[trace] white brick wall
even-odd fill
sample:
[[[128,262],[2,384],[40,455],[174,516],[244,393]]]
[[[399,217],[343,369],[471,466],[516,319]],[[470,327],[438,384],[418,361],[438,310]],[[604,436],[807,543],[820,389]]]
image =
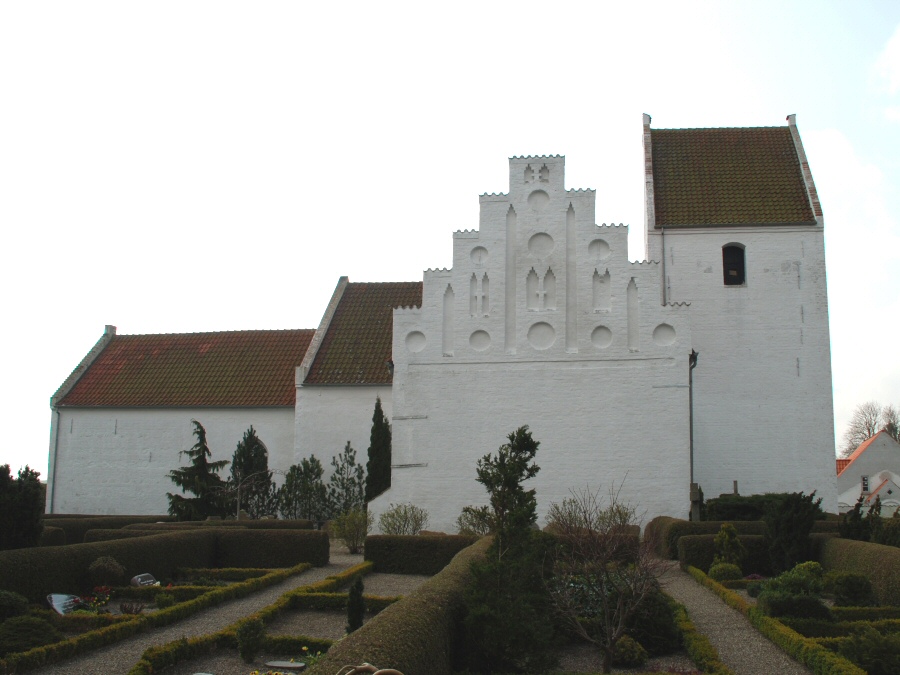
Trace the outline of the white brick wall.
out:
[[[168,507],[167,492],[181,492],[167,476],[170,470],[189,464],[189,459],[178,452],[190,449],[196,441],[191,420],[196,419],[205,427],[213,461],[230,460],[245,431],[252,425],[268,448],[270,469],[287,469],[293,452],[293,410],[289,408],[197,409],[76,409],[62,408],[57,429],[58,449],[50,448],[50,472],[53,479],[48,487],[48,512],[52,501],[53,512],[113,515],[122,514],[166,514]],[[230,470],[227,466],[220,474],[224,478]]]

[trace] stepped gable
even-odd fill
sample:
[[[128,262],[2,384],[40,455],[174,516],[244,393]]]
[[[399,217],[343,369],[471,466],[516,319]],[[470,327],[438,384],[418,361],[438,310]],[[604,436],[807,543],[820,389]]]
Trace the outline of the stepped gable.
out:
[[[680,129],[651,129],[653,179],[656,221],[655,228],[718,226],[723,225],[816,224],[803,176],[800,162],[790,129],[785,127]]]
[[[301,363],[315,331],[311,329],[265,330],[177,334],[124,335],[114,337],[60,402],[60,406],[83,407],[202,407],[293,406],[295,402],[295,368]]]
[[[390,282],[386,283],[349,283],[343,293],[305,381],[304,385],[347,385],[390,384],[393,379],[386,363],[392,359],[393,309],[403,307],[421,307],[423,282]]]

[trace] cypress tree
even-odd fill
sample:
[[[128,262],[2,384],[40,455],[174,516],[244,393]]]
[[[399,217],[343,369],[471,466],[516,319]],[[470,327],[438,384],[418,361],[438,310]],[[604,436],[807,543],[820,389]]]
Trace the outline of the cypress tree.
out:
[[[391,428],[386,417],[383,412],[380,397],[377,397],[374,411],[366,469],[367,474],[365,500],[369,502],[391,487]]]
[[[197,441],[191,449],[180,453],[189,457],[191,461],[191,465],[170,471],[169,478],[182,489],[182,493],[193,493],[195,497],[190,498],[177,494],[167,493],[169,504],[168,512],[180,520],[202,520],[211,515],[223,515],[221,490],[224,485],[217,473],[228,464],[228,460],[210,461],[211,453],[207,443],[205,429],[198,421],[192,420]]]

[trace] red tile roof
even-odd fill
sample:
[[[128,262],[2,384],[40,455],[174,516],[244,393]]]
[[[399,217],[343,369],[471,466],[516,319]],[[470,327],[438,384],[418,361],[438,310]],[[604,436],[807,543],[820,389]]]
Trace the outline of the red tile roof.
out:
[[[838,475],[839,475],[849,467],[858,457],[862,455],[865,451],[880,434],[888,432],[882,430],[877,433],[860,444],[854,452],[845,460],[846,464],[839,470]]]
[[[392,378],[386,362],[392,357],[393,308],[421,306],[423,282],[392,282],[388,283],[349,283],[345,289],[304,383],[314,385],[391,384]]]
[[[300,365],[315,330],[244,331],[182,334],[116,335],[60,402],[61,406],[109,407],[208,407],[293,406],[295,402],[295,367]]]
[[[665,129],[651,130],[651,138],[656,228],[756,224],[816,223],[789,126],[752,128]]]
[[[850,459],[845,459],[837,458],[836,461],[836,465],[837,475],[839,475],[850,462]]]

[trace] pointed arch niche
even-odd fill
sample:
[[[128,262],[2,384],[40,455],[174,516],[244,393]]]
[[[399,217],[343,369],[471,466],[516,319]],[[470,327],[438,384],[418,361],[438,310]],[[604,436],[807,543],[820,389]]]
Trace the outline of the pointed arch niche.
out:
[[[442,352],[444,356],[453,356],[453,310],[455,295],[451,285],[448,284],[443,297],[443,315],[442,338]]]
[[[607,311],[611,310],[611,295],[610,274],[608,269],[602,274],[595,268],[593,276],[593,281],[592,285],[593,291],[593,308],[594,312]]]

